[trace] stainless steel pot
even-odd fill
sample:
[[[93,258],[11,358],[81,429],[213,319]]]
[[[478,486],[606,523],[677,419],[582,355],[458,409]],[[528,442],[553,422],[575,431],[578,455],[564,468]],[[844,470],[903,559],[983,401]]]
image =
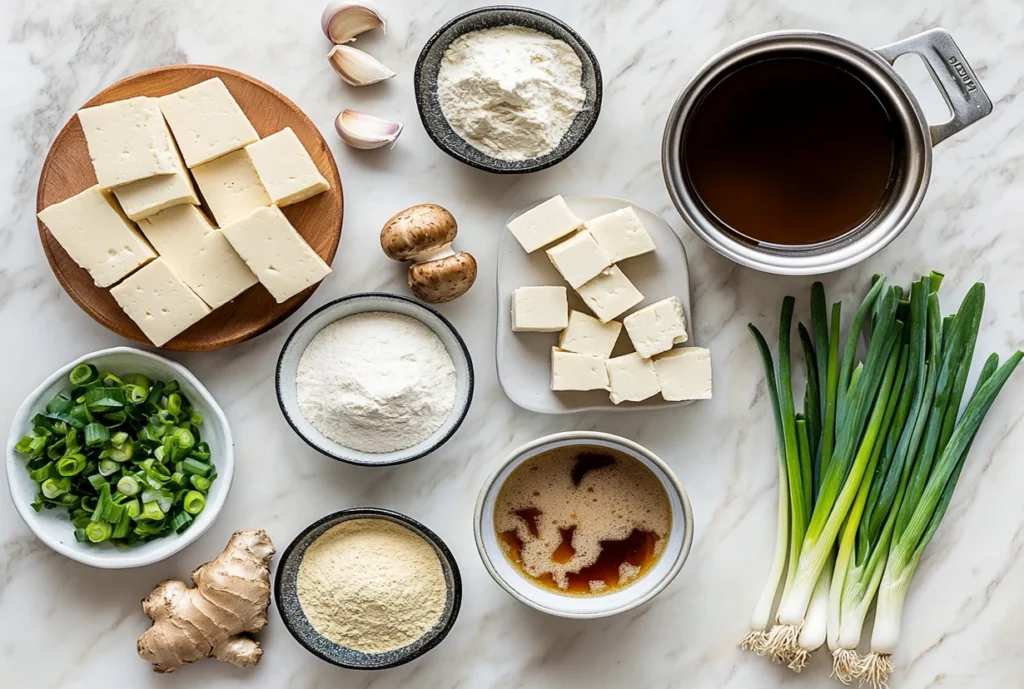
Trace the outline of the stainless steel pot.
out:
[[[678,210],[690,227],[715,250],[739,263],[765,272],[795,275],[820,274],[845,268],[869,257],[890,243],[909,223],[923,200],[931,175],[932,147],[992,112],[992,103],[949,33],[942,29],[933,29],[874,51],[836,35],[810,31],[781,31],[759,35],[724,50],[704,65],[681,93],[670,112],[663,139],[662,162],[667,188]],[[783,52],[817,54],[857,74],[885,105],[902,131],[905,146],[895,187],[885,203],[859,228],[830,242],[806,246],[768,246],[751,241],[728,228],[706,211],[690,188],[683,170],[682,143],[687,121],[704,94],[725,75],[741,65]],[[918,100],[891,65],[898,57],[910,53],[920,54],[954,114],[948,122],[929,126]]]

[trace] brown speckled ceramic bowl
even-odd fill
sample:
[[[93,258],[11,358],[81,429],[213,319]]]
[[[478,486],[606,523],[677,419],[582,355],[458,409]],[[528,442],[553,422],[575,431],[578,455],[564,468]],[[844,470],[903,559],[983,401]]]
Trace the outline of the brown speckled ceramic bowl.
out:
[[[323,660],[348,669],[375,670],[399,666],[420,657],[438,645],[446,636],[454,624],[461,606],[462,586],[458,565],[453,555],[441,538],[418,522],[400,513],[378,508],[351,508],[325,516],[304,529],[286,548],[279,562],[275,579],[274,597],[279,614],[289,632],[306,650]],[[433,547],[441,563],[447,594],[445,606],[437,623],[421,637],[407,646],[384,653],[365,653],[339,645],[320,635],[312,626],[301,607],[297,591],[297,579],[300,564],[308,547],[328,530],[340,523],[352,519],[383,519],[404,527],[421,537]]]
[[[415,68],[414,83],[419,114],[429,136],[444,152],[466,164],[487,171],[504,174],[529,173],[550,167],[569,157],[583,142],[594,128],[600,112],[602,97],[602,78],[597,58],[582,37],[562,21],[541,11],[528,8],[508,6],[493,6],[476,9],[458,16],[444,24],[427,42],[421,52]],[[582,64],[582,85],[586,93],[584,105],[557,147],[546,155],[522,161],[507,161],[493,157],[471,145],[454,131],[444,116],[437,97],[437,80],[443,55],[453,41],[468,32],[514,24],[545,33],[568,44],[577,54]]]

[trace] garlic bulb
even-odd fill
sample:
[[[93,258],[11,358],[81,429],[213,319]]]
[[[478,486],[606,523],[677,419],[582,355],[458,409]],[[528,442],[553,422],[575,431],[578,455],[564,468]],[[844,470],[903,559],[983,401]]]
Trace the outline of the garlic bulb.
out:
[[[371,5],[363,3],[352,3],[341,0],[332,0],[323,11],[321,19],[323,32],[333,44],[341,44],[354,40],[355,36],[374,29],[381,29],[382,33],[386,33],[386,21],[379,11]]]
[[[402,124],[385,120],[357,111],[345,109],[337,117],[335,123],[336,129],[339,135],[346,143],[355,148],[365,150],[379,148],[390,144],[392,147],[404,128]]]
[[[341,45],[335,45],[327,56],[334,69],[346,83],[355,86],[363,86],[373,84],[393,77],[397,74],[388,68],[375,58],[367,53],[352,47]]]

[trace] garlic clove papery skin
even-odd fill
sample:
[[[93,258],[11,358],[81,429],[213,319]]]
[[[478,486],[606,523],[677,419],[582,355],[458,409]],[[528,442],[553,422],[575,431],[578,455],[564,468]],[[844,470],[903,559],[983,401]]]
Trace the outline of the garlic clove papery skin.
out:
[[[349,46],[341,45],[335,45],[329,53],[328,58],[332,66],[345,82],[354,86],[364,86],[374,84],[396,76],[396,73],[372,56],[365,52]]]
[[[325,8],[322,14],[321,21],[323,31],[326,37],[334,44],[342,44],[352,41],[358,35],[370,30],[379,29],[386,35],[386,21],[381,13],[371,4],[345,2],[341,0],[333,0]]]
[[[335,123],[336,129],[340,137],[349,145],[357,149],[368,150],[390,145],[393,146],[403,129],[403,124],[385,120],[357,111],[345,109],[337,117]]]

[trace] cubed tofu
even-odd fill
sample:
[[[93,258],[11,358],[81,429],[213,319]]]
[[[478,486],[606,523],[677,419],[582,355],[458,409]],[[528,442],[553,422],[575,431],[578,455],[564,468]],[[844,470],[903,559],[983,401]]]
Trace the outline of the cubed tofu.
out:
[[[214,78],[159,98],[159,106],[176,140],[188,167],[192,168],[259,140],[258,134],[224,83],[220,78]]]
[[[176,146],[172,143],[175,156],[175,171],[170,174],[156,176],[123,185],[112,190],[122,209],[131,220],[137,221],[173,206],[181,204],[199,205],[200,201],[196,193],[192,180]]]
[[[568,325],[568,305],[566,288],[562,286],[526,286],[514,290],[511,299],[511,323],[513,332],[558,332]]]
[[[510,231],[528,253],[535,251],[573,232],[582,225],[582,222],[570,209],[560,194],[542,203],[509,222],[507,226]]]
[[[145,240],[136,227],[123,213],[110,193],[96,185],[64,201],[50,206],[39,212],[38,217],[73,260],[88,272],[97,286],[108,287],[156,257],[156,253]]]
[[[636,256],[655,251],[655,244],[643,225],[634,208],[630,206],[585,222],[584,227],[591,232],[599,246],[608,254],[614,263]]]
[[[171,207],[139,222],[140,229],[175,274],[212,308],[217,308],[227,303],[258,282],[256,278],[220,231],[214,227],[199,208],[189,205]]]
[[[641,309],[627,316],[624,320],[624,325],[636,351],[644,357],[648,358],[672,348],[674,344],[685,343],[688,338],[683,307],[678,297],[672,296]]]
[[[583,354],[568,352],[557,347],[552,347],[552,368],[551,389],[555,391],[574,391],[607,390],[609,381],[604,359]]]
[[[272,206],[258,209],[221,229],[233,247],[279,304],[320,281],[331,273],[331,269],[323,260],[302,238],[277,206]]]
[[[249,214],[258,208],[271,206],[271,200],[258,176],[249,154],[244,148],[192,168],[192,173],[208,206],[219,227],[223,227]]]
[[[330,186],[292,129],[288,127],[246,147],[260,179],[274,205],[284,206],[299,202],[328,190]]]
[[[574,290],[600,274],[602,270],[609,267],[612,263],[609,257],[598,245],[589,231],[581,231],[551,248],[546,251],[548,258]]]
[[[140,96],[79,110],[78,114],[98,182],[101,187],[108,189],[158,175],[174,173],[176,168],[174,146],[156,98]]]
[[[708,349],[697,347],[686,347],[671,350],[658,355],[653,358],[655,369],[664,399],[670,401],[712,399],[712,374],[711,355]]]
[[[643,296],[633,284],[617,266],[612,266],[603,271],[596,277],[583,285],[576,290],[585,303],[602,322],[609,322],[629,309],[643,301]]]
[[[594,356],[606,359],[610,357],[622,329],[622,324],[616,321],[604,323],[586,313],[574,310],[570,310],[567,327],[562,331],[559,342],[559,347],[567,351]]]
[[[606,362],[609,382],[610,398],[615,405],[625,401],[642,401],[656,395],[660,390],[658,379],[652,360],[643,358],[637,351],[629,354],[609,359]]]
[[[148,339],[159,348],[212,311],[171,269],[165,260],[157,258],[110,290],[111,294],[123,310],[140,328]]]

